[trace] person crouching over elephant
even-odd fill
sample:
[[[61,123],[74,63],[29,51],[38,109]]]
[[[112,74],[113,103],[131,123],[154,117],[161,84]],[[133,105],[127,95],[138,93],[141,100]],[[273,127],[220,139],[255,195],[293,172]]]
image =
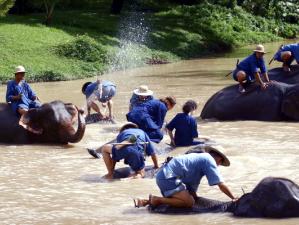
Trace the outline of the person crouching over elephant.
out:
[[[245,86],[243,85],[255,82],[256,82],[260,85],[263,90],[267,88],[267,83],[271,82],[270,81],[268,76],[266,67],[265,62],[263,57],[265,53],[264,46],[262,45],[257,45],[255,50],[253,50],[254,53],[249,56],[242,61],[238,64],[236,69],[233,72],[233,79],[239,82],[239,92],[241,93],[246,93]],[[263,79],[260,74],[262,74],[266,82],[263,81]]]
[[[154,99],[138,105],[134,107],[132,111],[131,111],[126,115],[128,121],[137,124],[139,128],[146,132],[146,133],[153,142],[160,143],[163,138],[163,134],[161,130],[163,126],[166,113],[174,107],[176,103],[176,101],[174,97],[169,96],[161,100]]]
[[[104,145],[101,150],[103,157],[108,173],[104,177],[107,179],[113,179],[113,175],[116,162],[124,159],[125,164],[128,164],[135,173],[133,176],[137,178],[140,177],[144,177],[145,173],[144,169],[145,165],[145,154],[151,157],[154,164],[154,168],[158,168],[158,161],[155,152],[154,147],[151,142],[149,138],[145,132],[139,129],[137,125],[132,123],[128,123],[121,128],[119,134],[116,139],[118,143]]]
[[[26,71],[24,67],[23,66],[20,66],[16,67],[15,75],[15,79],[8,82],[7,87],[6,98],[6,102],[10,104],[14,112],[15,112],[21,116],[23,116],[29,109],[34,108],[39,108],[41,105],[37,96],[30,86],[25,80],[25,75]]]
[[[198,197],[196,193],[201,180],[205,175],[210,186],[217,185],[221,191],[234,201],[236,199],[228,187],[225,185],[218,169],[218,165],[229,166],[230,162],[226,156],[222,152],[215,148],[210,146],[206,148],[205,153],[192,153],[179,156],[173,158],[162,167],[159,170],[156,176],[156,182],[160,190],[163,197],[149,195],[149,199],[134,199],[135,207],[143,207],[149,205],[153,207],[161,205],[167,205],[179,208],[192,208]]]
[[[196,118],[192,117],[192,113],[197,109],[197,104],[194,100],[189,100],[184,104],[182,109],[184,113],[179,113],[168,123],[166,127],[171,141],[171,145],[174,147],[197,145],[202,143],[203,142],[195,141],[194,142],[194,138],[198,138],[197,123]],[[173,137],[173,131],[175,128],[175,134]]]
[[[109,81],[101,81],[99,80],[95,82],[89,82],[85,83],[82,87],[82,92],[86,97],[88,115],[90,115],[91,108],[96,112],[97,112],[100,117],[100,119],[113,119],[113,103],[112,98],[115,96],[116,92],[116,85],[113,83]],[[107,118],[101,111],[99,107],[95,101],[99,101],[105,109],[108,105],[109,112],[109,116]]]
[[[275,60],[280,62],[284,62],[282,66],[284,71],[289,72],[290,70],[290,66],[295,59],[298,65],[299,63],[299,43],[295,43],[293,44],[283,45],[275,54],[273,58]]]
[[[130,100],[129,111],[131,111],[134,107],[146,102],[154,99],[153,96],[153,91],[152,91],[145,85],[141,85],[141,86],[133,91],[133,94]]]

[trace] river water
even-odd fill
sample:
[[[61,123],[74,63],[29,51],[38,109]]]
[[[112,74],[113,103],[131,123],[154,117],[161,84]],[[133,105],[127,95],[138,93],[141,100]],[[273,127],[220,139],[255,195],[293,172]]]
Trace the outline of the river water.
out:
[[[102,159],[92,159],[87,153],[85,148],[99,146],[115,137],[117,130],[125,120],[129,100],[132,90],[142,84],[147,84],[155,93],[156,98],[168,95],[173,95],[177,97],[178,105],[166,116],[169,121],[175,114],[181,111],[182,104],[189,99],[195,99],[199,104],[198,115],[204,104],[211,95],[225,86],[233,83],[232,79],[223,77],[235,64],[237,57],[242,58],[249,53],[252,46],[240,49],[232,54],[220,55],[214,58],[185,61],[172,64],[135,69],[129,71],[106,74],[101,78],[111,80],[117,84],[118,92],[114,99],[116,118],[119,124],[100,124],[88,125],[84,139],[78,144],[63,146],[52,146],[30,145],[24,146],[0,145],[0,224],[166,224],[295,224],[299,224],[299,219],[274,220],[258,219],[242,219],[234,218],[228,214],[209,214],[180,216],[176,215],[158,215],[150,214],[144,209],[134,209],[132,201],[133,197],[147,197],[148,193],[160,194],[153,179],[127,180],[104,183],[100,179],[106,172]],[[241,188],[249,192],[263,178],[267,176],[283,176],[298,182],[299,178],[299,170],[298,165],[299,155],[298,123],[277,123],[248,121],[240,122],[208,122],[200,121],[198,126],[201,134],[208,136],[223,146],[231,161],[231,167],[225,168],[220,168],[224,178],[237,197],[242,195]],[[72,102],[79,106],[84,106],[84,98],[81,93],[81,86],[86,80],[77,81],[31,84],[42,100],[46,102],[57,99],[67,102]],[[208,187],[207,182],[204,178],[198,193],[203,196],[221,200],[229,200],[226,196],[219,191],[217,187]],[[277,49],[280,43],[273,43],[265,46],[270,53],[266,56],[268,60],[272,57],[272,53]],[[177,149],[169,154],[176,155],[184,153],[184,149]],[[2,86],[0,90],[0,96],[4,96],[6,87]],[[164,160],[165,156],[159,156],[160,161]],[[118,163],[117,167],[122,167],[123,163]],[[272,67],[280,64],[274,63]]]

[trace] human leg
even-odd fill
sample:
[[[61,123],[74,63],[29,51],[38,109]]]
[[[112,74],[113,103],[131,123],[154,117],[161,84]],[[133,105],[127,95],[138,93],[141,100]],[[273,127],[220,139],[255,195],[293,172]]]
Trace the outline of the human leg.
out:
[[[102,148],[102,153],[105,164],[106,167],[108,172],[105,176],[106,179],[113,179],[113,174],[116,162],[117,161],[113,160],[111,156],[113,147],[112,145],[104,145]]]

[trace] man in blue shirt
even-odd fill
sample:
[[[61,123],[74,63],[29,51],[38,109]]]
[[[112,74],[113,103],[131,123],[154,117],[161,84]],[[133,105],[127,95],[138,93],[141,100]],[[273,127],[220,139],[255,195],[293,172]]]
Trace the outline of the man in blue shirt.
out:
[[[297,64],[299,64],[299,43],[295,43],[293,44],[283,45],[276,53],[273,58],[275,60],[281,62],[283,62],[283,67],[284,71],[289,72],[290,70],[290,66],[293,61],[296,60]]]
[[[244,83],[251,83],[256,82],[260,85],[262,89],[266,89],[267,87],[267,83],[270,82],[267,72],[265,62],[263,57],[265,53],[264,46],[262,45],[257,45],[256,49],[253,51],[254,53],[246,58],[238,64],[236,69],[233,72],[233,79],[239,82],[239,89],[240,93],[245,93]],[[261,77],[262,74],[263,76],[266,81],[265,83]]]
[[[221,152],[217,149],[209,146],[210,147],[206,147],[206,153],[192,153],[175,157],[173,158],[165,165],[160,169],[156,176],[156,182],[160,190],[163,197],[153,196],[151,194],[149,199],[135,199],[135,206],[138,207],[149,205],[156,206],[164,204],[174,207],[185,208],[192,208],[198,197],[196,193],[202,178],[206,176],[207,179],[210,186],[217,185],[221,191],[234,201],[236,199],[227,186],[225,185],[218,169],[218,165],[229,166],[230,164],[228,158]]]
[[[197,123],[196,119],[192,117],[192,112],[196,110],[197,108],[197,103],[192,100],[188,100],[183,106],[183,113],[179,113],[168,123],[166,127],[168,131],[169,137],[170,135],[171,145],[174,147],[187,146],[200,144],[202,142],[196,141],[194,141],[194,138],[198,138]],[[174,138],[172,132],[175,128],[175,133]]]
[[[151,156],[155,168],[158,168],[158,161],[155,152],[154,147],[149,138],[145,132],[139,129],[137,125],[132,123],[128,123],[121,128],[119,134],[116,139],[118,143],[113,145],[110,144],[104,145],[101,150],[106,167],[108,172],[105,176],[106,179],[113,179],[113,175],[116,162],[124,159],[124,163],[129,165],[131,169],[135,172],[134,176],[137,177],[139,176],[144,177],[145,173],[144,169],[145,165],[145,155]]]
[[[25,78],[25,68],[22,66],[18,66],[16,69],[15,75],[15,79],[8,82],[7,87],[6,98],[6,102],[10,104],[13,110],[13,111],[22,116],[23,115],[30,109],[33,108],[37,108],[41,106],[41,104],[37,101],[39,100],[37,96],[26,81],[25,82],[24,76]]]
[[[136,106],[127,115],[127,120],[138,125],[140,129],[146,132],[150,139],[154,142],[159,143],[163,138],[163,134],[161,130],[167,111],[172,109],[176,103],[175,98],[170,96],[160,100],[154,99],[146,102]]]
[[[88,116],[90,113],[91,108],[99,114],[101,120],[102,119],[113,119],[113,103],[112,98],[115,96],[116,92],[116,85],[113,83],[109,81],[99,81],[99,80],[95,82],[94,83],[90,82],[85,83],[82,87],[82,93],[86,96],[87,106]],[[101,105],[106,108],[108,104],[109,113],[109,117],[108,118],[104,115],[102,113],[100,109],[96,103],[96,101],[98,101],[103,104]]]
[[[145,85],[141,85],[141,86],[133,91],[133,94],[130,100],[129,112],[130,111],[135,107],[146,102],[154,99],[153,96],[153,91],[152,91]]]

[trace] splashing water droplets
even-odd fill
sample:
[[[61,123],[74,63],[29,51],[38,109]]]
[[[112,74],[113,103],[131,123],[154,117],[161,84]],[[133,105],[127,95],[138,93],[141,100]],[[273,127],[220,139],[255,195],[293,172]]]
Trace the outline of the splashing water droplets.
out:
[[[149,27],[146,24],[144,17],[144,12],[130,12],[130,14],[123,17],[119,28],[119,38],[120,40],[119,47],[113,56],[109,67],[107,72],[112,72],[118,70],[126,70],[126,69],[138,66],[145,64],[145,58],[144,51],[149,49],[145,46],[148,40]]]

